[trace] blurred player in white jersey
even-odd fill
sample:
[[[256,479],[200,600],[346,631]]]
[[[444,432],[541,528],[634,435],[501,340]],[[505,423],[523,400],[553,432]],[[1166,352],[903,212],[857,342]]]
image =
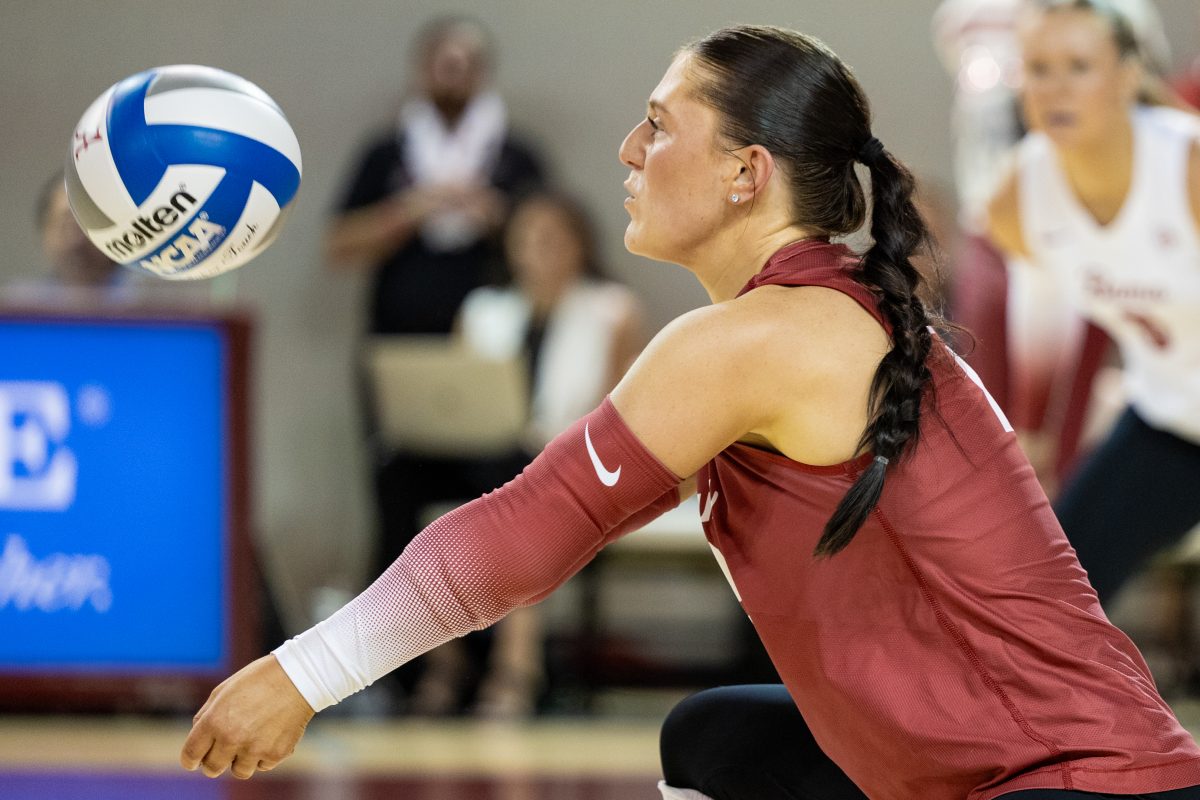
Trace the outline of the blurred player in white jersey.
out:
[[[1054,301],[1103,329],[1118,345],[1123,365],[1123,388],[1129,404],[1110,435],[1066,485],[1055,508],[1100,598],[1106,602],[1151,554],[1177,541],[1200,520],[1200,358],[1200,120],[1188,113],[1143,103],[1144,68],[1136,35],[1128,20],[1110,4],[1096,0],[1039,0],[1023,15],[1019,32],[1023,55],[1023,107],[1033,132],[1021,142],[1014,165],[989,203],[988,228],[992,240],[1010,257],[1055,283]]]

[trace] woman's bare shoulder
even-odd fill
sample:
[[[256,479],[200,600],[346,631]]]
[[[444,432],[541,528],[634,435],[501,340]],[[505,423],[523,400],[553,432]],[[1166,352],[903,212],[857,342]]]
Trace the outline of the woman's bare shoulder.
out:
[[[646,347],[642,357],[661,364],[689,368],[698,363],[706,363],[710,369],[720,369],[728,360],[738,358],[752,342],[754,331],[746,326],[754,320],[735,300],[696,308],[677,317],[660,330]]]
[[[738,299],[736,310],[748,344],[763,352],[787,352],[793,359],[821,361],[831,353],[837,354],[839,343],[870,342],[886,342],[886,335],[876,319],[857,300],[837,289],[823,286],[765,286]]]
[[[889,345],[887,335],[875,320],[856,300],[837,290],[824,287],[763,286],[736,299],[689,311],[668,324],[654,337],[630,370],[630,375],[659,385],[678,381],[731,398],[752,398],[777,389],[782,378],[791,383],[808,378],[819,378],[831,371],[843,371],[857,358],[871,371]]]
[[[766,419],[769,393],[763,390],[766,371],[761,357],[755,357],[754,343],[758,328],[744,325],[747,315],[736,303],[722,303],[689,311],[665,326],[641,353],[610,395],[617,409],[641,442],[677,475],[691,475],[716,454]]]

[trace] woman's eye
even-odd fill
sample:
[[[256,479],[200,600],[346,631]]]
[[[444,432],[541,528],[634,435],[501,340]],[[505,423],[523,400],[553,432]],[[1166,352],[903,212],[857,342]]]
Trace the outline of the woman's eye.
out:
[[[657,121],[652,118],[648,116],[646,119],[647,122],[655,133],[661,131],[660,125]]]

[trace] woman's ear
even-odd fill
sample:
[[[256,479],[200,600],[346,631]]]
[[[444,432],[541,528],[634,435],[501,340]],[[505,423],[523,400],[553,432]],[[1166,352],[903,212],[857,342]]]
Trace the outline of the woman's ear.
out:
[[[730,195],[736,194],[741,202],[747,201],[763,190],[775,171],[774,158],[768,150],[760,145],[752,145],[729,152],[735,162],[736,170],[731,179]]]

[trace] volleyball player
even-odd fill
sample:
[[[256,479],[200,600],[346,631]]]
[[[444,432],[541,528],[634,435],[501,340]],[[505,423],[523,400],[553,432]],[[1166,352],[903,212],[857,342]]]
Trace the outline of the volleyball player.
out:
[[[1155,691],[1148,669],[1132,644],[1105,617],[1009,427],[972,376],[932,332],[911,257],[926,232],[912,204],[912,177],[871,133],[868,103],[847,67],[816,39],[772,27],[735,27],[717,32],[679,52],[619,152],[630,170],[626,245],[634,253],[687,266],[707,290],[714,304],[684,315],[660,333],[602,405],[552,442],[516,480],[433,523],[371,587],[339,612],[219,685],[199,713],[180,758],[185,767],[245,777],[274,766],[291,751],[311,716],[424,650],[545,596],[615,537],[636,528],[698,487],[705,530],[786,685],[715,690],[683,701],[663,727],[664,794],[667,798],[905,798],[1081,797],[1100,792],[1200,798],[1200,775],[1200,750]],[[864,165],[873,188],[872,246],[861,258],[828,239],[857,229],[868,207],[855,164]]]
[[[1024,111],[1034,130],[1019,147],[1015,168],[990,205],[990,235],[1007,253],[1057,277],[1065,300],[1108,334],[1120,348],[1128,410],[1055,502],[1058,517],[1102,601],[1107,602],[1152,554],[1179,541],[1200,519],[1200,119],[1183,111],[1137,104],[1141,75],[1136,41],[1127,21],[1108,5],[1094,0],[1041,0],[1025,20],[1021,30],[1024,64]]]

